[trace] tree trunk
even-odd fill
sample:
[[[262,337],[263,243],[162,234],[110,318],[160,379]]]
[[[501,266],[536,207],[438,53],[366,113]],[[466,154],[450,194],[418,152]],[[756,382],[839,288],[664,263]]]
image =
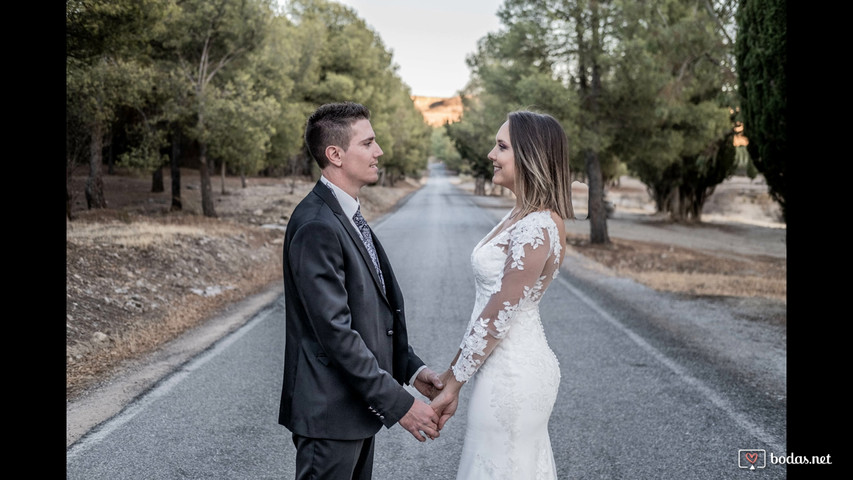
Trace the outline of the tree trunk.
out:
[[[221,192],[222,196],[227,194],[225,182],[226,176],[226,166],[224,160],[223,160],[221,164]]]
[[[152,174],[152,187],[151,192],[154,193],[165,192],[163,174],[163,168],[161,164]]]
[[[202,207],[203,215],[207,217],[217,217],[215,210],[212,193],[212,188],[210,174],[210,170],[214,170],[214,166],[208,164],[208,160],[206,154],[206,144],[200,141],[199,146],[200,157],[199,155],[201,185]]]
[[[590,10],[589,22],[591,36],[587,41],[584,30],[578,27],[575,33],[578,37],[580,82],[581,95],[584,99],[582,105],[583,112],[588,119],[589,128],[594,138],[601,138],[601,120],[600,103],[603,90],[601,76],[602,67],[599,58],[604,51],[602,44],[598,5],[595,1],[589,4]],[[590,244],[610,244],[607,228],[607,212],[604,201],[604,184],[598,146],[584,152],[585,171],[588,181],[588,217],[590,224]]]
[[[684,217],[682,206],[680,187],[675,186],[666,197],[666,210],[669,214],[671,220],[677,222],[682,222]]]
[[[245,173],[241,171],[240,176],[241,182],[241,186],[243,189],[247,188],[247,179]]]
[[[179,127],[175,126],[173,132],[170,164],[171,174],[171,189],[172,195],[170,211],[178,211],[182,210],[182,205],[180,189],[180,176],[179,159],[181,136]]]
[[[70,193],[70,190],[67,183],[66,184],[66,212],[67,220],[69,221],[73,220],[72,215],[72,197]]]
[[[477,176],[475,179],[475,183],[474,194],[477,195],[485,195],[485,178],[482,176]]]
[[[68,221],[73,220],[72,212],[73,200],[72,192],[73,192],[72,184],[74,157],[69,153],[70,149],[66,147],[66,213]]]
[[[607,226],[607,214],[604,202],[604,194],[603,181],[599,158],[597,153],[592,151],[588,151],[585,156],[585,167],[588,177],[588,218],[590,222],[590,244],[610,244]]]
[[[607,213],[604,201],[604,183],[599,152],[594,150],[586,151],[585,160],[585,169],[588,176],[588,216],[590,223],[590,244],[610,244],[607,226]],[[599,126],[600,108],[599,103],[602,91],[600,72],[601,68],[597,60],[593,60],[590,86],[588,90],[588,110],[593,120],[591,127],[597,138],[602,134]],[[596,27],[593,31],[593,45],[599,50],[598,30]],[[597,11],[593,10],[593,23],[597,24]]]
[[[685,194],[683,192],[681,205],[682,203],[683,218],[688,223],[697,224],[701,223],[701,212],[705,199],[704,195],[695,192],[691,190],[690,194]]]
[[[104,196],[103,180],[101,173],[103,137],[103,127],[100,123],[96,123],[92,128],[92,132],[90,146],[90,167],[85,189],[85,193],[88,209],[99,208],[107,208],[107,203]]]
[[[115,163],[114,158],[114,151],[113,146],[114,142],[112,130],[111,128],[109,137],[108,154],[107,159],[108,169],[108,174],[112,175],[115,173],[114,164]]]

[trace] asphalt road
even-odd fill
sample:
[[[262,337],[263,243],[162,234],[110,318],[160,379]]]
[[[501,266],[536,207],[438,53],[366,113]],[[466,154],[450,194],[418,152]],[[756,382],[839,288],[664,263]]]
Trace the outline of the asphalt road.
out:
[[[708,301],[688,301],[655,292],[629,280],[606,276],[571,255],[541,302],[542,324],[563,371],[559,393],[549,426],[559,479],[655,479],[786,478],[786,467],[770,463],[770,454],[786,454],[786,327],[756,323],[739,317],[733,309]],[[249,305],[252,314],[208,348],[196,347],[189,359],[158,362],[164,376],[136,372],[136,385],[114,383],[124,401],[101,406],[102,419],[81,421],[83,407],[69,405],[69,427],[81,432],[69,437],[66,459],[67,479],[293,479],[295,451],[288,431],[277,423],[283,353],[283,296],[271,295]],[[442,371],[454,355],[470,315],[474,292],[469,259],[471,250],[506,210],[506,206],[493,198],[474,197],[458,189],[436,169],[425,187],[417,191],[397,210],[372,225],[388,251],[405,296],[410,342],[433,370]],[[464,388],[459,411],[434,442],[420,443],[398,425],[378,433],[374,475],[377,480],[405,478],[454,479],[466,420],[467,399]],[[740,450],[764,451],[765,467],[759,472],[739,467],[750,466]],[[85,402],[96,411],[102,397],[94,396]]]

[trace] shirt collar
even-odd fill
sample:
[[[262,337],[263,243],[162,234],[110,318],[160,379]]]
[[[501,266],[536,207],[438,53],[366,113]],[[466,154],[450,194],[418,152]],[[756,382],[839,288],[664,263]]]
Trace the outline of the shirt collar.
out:
[[[321,175],[320,179],[325,185],[331,189],[339,203],[344,213],[351,219],[356,212],[360,208],[360,203],[358,199],[355,199],[339,187],[330,182],[326,177]]]

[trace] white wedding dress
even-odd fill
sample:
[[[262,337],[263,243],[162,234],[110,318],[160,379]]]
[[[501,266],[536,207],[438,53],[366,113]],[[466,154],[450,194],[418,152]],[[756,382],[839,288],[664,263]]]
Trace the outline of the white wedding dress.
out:
[[[556,399],[560,378],[559,362],[547,343],[539,313],[539,301],[552,280],[557,276],[562,258],[559,230],[548,210],[529,214],[507,228],[502,226],[509,218],[509,213],[474,249],[471,256],[476,288],[475,306],[460,348],[460,355],[452,368],[455,377],[472,385],[468,409],[467,428],[457,476],[458,480],[485,480],[556,479],[556,470],[547,425]]]

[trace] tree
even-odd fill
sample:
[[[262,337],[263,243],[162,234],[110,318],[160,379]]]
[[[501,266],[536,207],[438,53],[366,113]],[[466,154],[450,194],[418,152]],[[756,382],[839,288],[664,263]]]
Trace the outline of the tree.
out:
[[[176,67],[170,52],[161,49],[158,64],[161,74],[158,89],[165,98],[161,106],[160,119],[168,137],[168,151],[171,182],[171,194],[170,211],[181,211],[183,207],[181,192],[181,172],[180,167],[186,146],[186,132],[190,130],[194,124],[193,119],[194,107],[193,103],[192,86]]]
[[[221,88],[214,91],[207,106],[210,118],[217,120],[208,124],[207,142],[211,151],[221,160],[223,171],[228,164],[240,174],[245,188],[245,175],[254,174],[262,169],[266,156],[270,149],[271,138],[274,133],[273,121],[280,111],[280,107],[274,98],[267,96],[263,90],[253,89],[253,80],[245,71]],[[224,177],[222,187],[225,194]]]
[[[380,182],[391,183],[405,175],[416,173],[426,166],[429,144],[429,127],[415,107],[408,88],[397,75],[392,55],[384,45],[380,37],[350,8],[337,3],[323,0],[296,0],[289,3],[288,17],[297,25],[295,34],[299,63],[293,74],[294,83],[292,102],[306,116],[320,104],[348,100],[364,104],[371,110],[371,123],[384,153],[380,161],[382,170]],[[312,162],[303,163],[303,173],[311,172]],[[298,125],[304,125],[304,119]]]
[[[270,31],[260,49],[250,55],[250,61],[256,89],[264,92],[279,104],[278,112],[268,121],[274,132],[270,139],[269,150],[262,165],[267,173],[276,171],[293,175],[302,174],[306,168],[302,150],[304,122],[315,107],[301,99],[300,88],[311,83],[313,67],[316,61],[314,54],[318,41],[314,36],[323,34],[323,28],[312,29],[295,24],[284,14],[274,16],[270,25]]]
[[[68,0],[66,4],[66,72],[67,126],[69,130],[81,127],[88,131],[89,155],[89,172],[85,192],[88,208],[104,208],[108,205],[103,192],[101,169],[103,161],[103,142],[119,109],[126,106],[132,108],[140,107],[150,83],[146,81],[150,76],[145,46],[165,11],[166,0],[89,0]]]
[[[658,210],[668,213],[674,221],[699,222],[703,205],[718,184],[733,174],[737,166],[735,151],[732,143],[735,125],[733,113],[736,102],[733,94],[735,78],[733,68],[730,30],[733,26],[733,13],[730,0],[703,4],[681,0],[659,0],[652,2],[625,2],[620,26],[618,55],[622,60],[616,65],[614,90],[620,109],[620,127],[614,140],[614,153],[628,165],[629,170],[646,184]]]
[[[227,80],[222,73],[228,68],[239,70],[239,61],[244,61],[248,53],[262,45],[272,10],[269,0],[178,0],[174,11],[165,29],[172,34],[165,37],[162,47],[171,54],[174,64],[181,74],[192,86],[193,115],[196,125],[187,133],[198,144],[203,216],[216,217],[210,175],[214,168],[213,158],[208,155],[210,136],[210,123],[216,121],[209,110],[210,104],[223,96],[222,91]]]
[[[480,96],[463,96],[463,114],[460,121],[444,125],[447,136],[451,139],[456,150],[465,162],[475,180],[474,195],[485,195],[485,188],[486,178],[491,179],[493,172],[493,166],[487,155],[494,145],[494,138],[498,129],[506,119],[506,113],[498,114],[488,111],[484,106]]]
[[[477,55],[471,59],[472,73],[482,89],[487,105],[503,105],[504,109],[524,108],[533,105],[555,116],[562,123],[570,138],[570,159],[578,172],[579,160],[589,185],[590,242],[595,243],[608,243],[604,189],[604,172],[617,170],[605,167],[618,161],[609,151],[615,125],[608,88],[611,70],[611,54],[616,43],[613,27],[619,10],[609,1],[563,0],[507,0],[497,13],[506,29],[486,37],[478,47]]]
[[[786,176],[787,148],[787,39],[787,8],[785,0],[741,0],[736,16],[738,28],[737,40],[735,44],[738,76],[738,91],[740,95],[744,129],[744,134],[749,140],[748,150],[755,166],[766,179],[771,196],[781,205],[783,217],[787,219],[787,208],[788,184]]]
[[[70,101],[70,97],[66,97],[66,130],[65,128],[66,142],[65,148],[66,154],[66,214],[68,220],[73,220],[72,209],[74,198],[74,193],[71,183],[74,171],[77,165],[85,160],[86,156],[85,151],[89,141],[87,137],[90,132],[84,124],[80,115],[76,115],[73,111],[74,103]]]
[[[583,172],[590,191],[589,204],[590,242],[608,243],[605,188],[627,168],[648,185],[661,211],[668,212],[673,220],[699,221],[703,203],[717,185],[733,172],[736,164],[731,142],[734,123],[731,113],[736,105],[732,49],[733,27],[733,0],[719,0],[699,3],[686,0],[656,0],[642,3],[622,0],[507,0],[498,13],[505,28],[484,38],[469,64],[485,110],[532,105],[555,115],[569,133],[573,172]]]
[[[575,61],[577,66],[573,74],[581,103],[579,119],[580,130],[579,141],[582,145],[581,152],[583,156],[588,187],[588,216],[590,223],[590,244],[605,244],[610,243],[607,227],[607,212],[604,201],[604,181],[601,164],[603,155],[608,149],[613,128],[613,117],[609,116],[610,111],[607,107],[608,98],[605,84],[609,74],[608,53],[607,48],[611,41],[610,26],[614,23],[612,19],[613,13],[609,2],[588,1],[590,2],[568,2],[557,10],[557,18],[570,21],[574,28],[570,34],[576,41],[567,43],[576,49]]]
[[[467,166],[463,164],[461,156],[454,146],[443,125],[432,129],[431,136],[430,156],[436,160],[444,163],[448,171],[459,173],[467,171]]]
[[[431,127],[425,123],[423,116],[415,107],[407,86],[395,75],[390,82],[393,87],[389,90],[386,111],[379,111],[376,117],[377,128],[387,140],[381,143],[384,154],[380,159],[381,173],[379,184],[393,186],[395,182],[406,177],[420,174],[427,166],[429,152]]]

